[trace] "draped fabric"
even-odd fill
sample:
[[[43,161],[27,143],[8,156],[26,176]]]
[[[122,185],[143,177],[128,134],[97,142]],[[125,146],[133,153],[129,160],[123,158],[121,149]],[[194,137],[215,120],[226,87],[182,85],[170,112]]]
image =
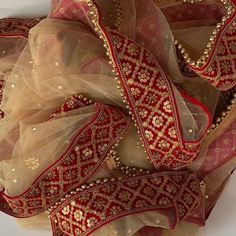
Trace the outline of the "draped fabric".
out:
[[[0,190],[0,210],[19,219],[20,225],[50,230],[51,222],[53,235],[120,235],[200,236],[199,227],[203,226],[236,165],[236,121],[235,92],[236,70],[235,65],[236,25],[236,6],[229,0],[224,2],[209,0],[193,3],[179,1],[103,0],[90,1],[76,0],[53,0],[47,19],[2,19],[0,33]]]

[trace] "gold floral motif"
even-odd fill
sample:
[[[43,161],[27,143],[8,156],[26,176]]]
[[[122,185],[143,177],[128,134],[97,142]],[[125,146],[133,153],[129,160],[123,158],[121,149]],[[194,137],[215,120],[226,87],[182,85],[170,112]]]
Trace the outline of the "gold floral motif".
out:
[[[76,180],[77,174],[76,170],[67,170],[64,175],[65,176],[65,180],[70,181],[74,180],[75,178]]]
[[[168,184],[166,188],[166,189],[169,193],[174,194],[178,191],[177,190],[175,186],[176,185],[170,184]]]
[[[61,226],[62,224],[62,228],[66,231],[69,231],[70,229],[69,223],[66,221],[62,221]]]
[[[169,143],[163,139],[159,141],[158,145],[160,149],[165,149],[170,147],[170,143]]]
[[[231,62],[229,60],[225,60],[221,62],[221,67],[223,72],[226,74],[230,72],[231,72],[232,68]]]
[[[146,137],[149,141],[152,140],[154,136],[152,132],[147,130],[145,130],[145,135]]]
[[[136,45],[132,44],[131,44],[127,46],[127,52],[132,56],[137,56],[138,50]]]
[[[165,111],[165,112],[170,113],[172,112],[171,106],[169,101],[166,101],[162,104],[164,105],[163,108]]]
[[[96,198],[96,202],[95,200],[92,205],[96,210],[101,211],[102,211],[102,210],[104,206],[107,202],[105,199],[99,198],[97,200]]]
[[[102,139],[108,137],[109,135],[108,131],[106,129],[102,129],[97,133],[96,134],[96,138]]]
[[[83,216],[83,212],[78,210],[77,209],[74,213],[74,217],[77,222],[82,220]]]
[[[49,190],[50,194],[54,194],[58,193],[58,188],[54,186],[55,187],[52,186]]]
[[[178,213],[181,218],[185,215],[186,215],[186,209],[181,205],[179,206],[178,207]]]
[[[179,182],[183,181],[183,177],[180,175],[174,175],[172,178],[178,183],[181,183]]]
[[[123,72],[126,74],[124,75],[128,75],[132,72],[131,69],[132,71],[132,66],[128,63],[124,63],[122,64]]]
[[[89,227],[93,227],[97,221],[98,220],[94,217],[90,217],[87,221],[87,226]]]
[[[137,208],[142,208],[146,206],[147,204],[145,200],[143,199],[139,199],[141,200],[136,201],[135,206]]]
[[[92,155],[93,151],[89,148],[85,148],[82,152],[85,157],[88,157]]]
[[[236,54],[236,40],[232,40],[234,41],[230,41],[229,44],[229,49],[230,49],[232,53]]]
[[[145,110],[143,109],[139,111],[139,115],[143,118],[146,118],[147,117],[147,113],[149,113]]]
[[[169,127],[168,134],[171,136],[169,137],[176,138],[177,136],[177,132],[175,128],[176,127],[171,127],[170,129]]]
[[[154,106],[152,105],[156,104],[157,100],[157,96],[155,94],[151,93],[147,95],[145,99],[145,100],[150,106]]]
[[[190,188],[193,192],[197,192],[198,191],[198,187],[199,187],[195,182],[191,182],[190,187]],[[209,157],[208,156],[208,158],[209,158]]]
[[[124,55],[123,51],[122,53],[121,51],[118,55],[118,57],[123,59]]]
[[[112,206],[110,210],[110,215],[115,215],[122,211],[122,208],[119,206]]]
[[[65,206],[62,211],[62,212],[64,215],[68,215],[70,212],[70,207],[69,206]]]
[[[66,103],[67,106],[72,109],[75,107],[76,107],[76,100],[74,99],[69,99]]]
[[[104,145],[99,144],[98,147],[99,152],[102,152],[106,150],[107,146],[107,144],[102,144]]]
[[[128,79],[127,83],[128,81],[128,84],[133,84],[135,82],[131,79]]]
[[[74,154],[69,154],[71,155],[66,156],[64,160],[64,162],[66,165],[70,165],[71,164],[75,161],[76,157]]]
[[[90,194],[83,194],[80,199],[81,202],[85,202],[89,201],[91,197]]]
[[[129,200],[131,197],[131,193],[130,193],[127,191],[123,191],[119,193],[119,198],[120,200],[125,202]]]
[[[152,119],[152,124],[156,127],[158,128],[163,126],[163,122],[164,122],[163,118],[160,116],[154,116]]]
[[[142,82],[148,82],[146,81],[150,80],[150,72],[149,74],[148,70],[144,69],[141,69],[137,74],[138,78],[142,84]]]
[[[162,89],[166,89],[166,85],[164,80],[160,79],[159,78],[156,82],[156,85]]]
[[[28,202],[28,205],[31,207],[36,207],[40,206],[40,201],[38,200],[35,200]]]
[[[218,51],[220,54],[224,54],[226,50],[224,46],[221,44],[220,46],[219,44]]]
[[[73,95],[67,99],[67,102],[66,100],[65,105],[67,105],[69,109],[73,109],[78,108],[85,105],[90,105],[94,102],[89,98],[85,97],[86,96],[79,94],[81,95],[76,94],[78,95]]]
[[[32,157],[34,158],[31,158],[25,159],[24,163],[27,168],[34,170],[38,168],[39,166],[39,159]]]
[[[137,88],[131,88],[131,92],[133,96],[134,95],[135,96],[140,94],[142,92]]]
[[[127,181],[127,186],[134,187],[134,188],[138,188],[140,185],[140,181],[133,179],[131,180],[128,182]]]
[[[117,39],[117,44],[116,45],[117,49],[121,48],[123,46],[121,42],[118,40]]]
[[[48,173],[46,178],[49,180],[54,179],[57,175],[56,171],[52,171]]]
[[[170,200],[166,197],[162,197],[159,201],[159,204],[163,206],[166,206],[170,204]]]
[[[161,178],[156,177],[156,178],[151,179],[151,183],[152,182],[156,185],[160,185],[163,181],[163,179]]]
[[[193,198],[190,194],[186,193],[185,193],[183,197],[183,200],[188,204],[192,204],[194,199]]]
[[[153,197],[155,196],[156,192],[154,189],[148,186],[145,186],[142,191],[147,195],[152,198]]]
[[[75,231],[75,235],[77,236],[81,235],[82,231],[78,228],[76,228]]]

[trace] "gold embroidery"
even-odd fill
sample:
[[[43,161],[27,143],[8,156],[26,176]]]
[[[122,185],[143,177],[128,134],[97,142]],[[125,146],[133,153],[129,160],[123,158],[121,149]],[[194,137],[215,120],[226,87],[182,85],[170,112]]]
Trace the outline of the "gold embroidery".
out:
[[[116,180],[112,179],[106,179],[90,183],[70,194],[58,204],[50,210],[50,218],[56,218],[58,225],[65,235],[75,235],[79,232],[86,235],[108,222],[112,221],[120,217],[130,214],[143,211],[156,210],[171,208],[176,212],[176,222],[182,220],[190,215],[199,205],[202,194],[201,185],[195,175],[187,171],[181,171],[171,172],[172,171],[155,174],[143,175]],[[70,210],[68,215],[69,208],[66,204],[71,201],[75,202]],[[66,227],[68,223],[72,226],[70,228]]]
[[[74,217],[76,221],[81,221],[83,217],[83,212],[78,210],[77,209],[74,213]]]
[[[24,161],[26,167],[33,170],[37,169],[39,166],[39,159],[35,158],[29,158]]]

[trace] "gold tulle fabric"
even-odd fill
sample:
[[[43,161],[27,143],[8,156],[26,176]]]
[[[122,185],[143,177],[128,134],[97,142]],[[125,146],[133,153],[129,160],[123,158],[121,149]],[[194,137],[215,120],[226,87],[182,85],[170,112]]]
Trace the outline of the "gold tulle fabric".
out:
[[[0,58],[0,78],[5,81],[3,99],[0,109],[6,114],[0,121],[0,187],[8,196],[16,196],[22,193],[31,186],[35,179],[63,153],[75,131],[87,123],[95,113],[94,106],[89,106],[61,114],[55,120],[46,120],[71,95],[80,94],[93,100],[126,109],[119,91],[102,42],[93,31],[92,24],[86,10],[76,19],[65,14],[70,7],[70,3],[61,0],[52,2],[52,7],[49,17],[30,30],[30,34],[28,40],[20,38],[8,39],[0,38],[0,47],[8,52]],[[169,6],[179,6],[176,1],[161,1],[156,4],[152,1],[130,0],[131,1],[120,0],[123,11],[119,32],[134,40],[152,52],[166,73],[175,85],[174,90],[177,102],[177,107],[181,115],[180,120],[184,138],[191,141],[197,140],[207,126],[208,119],[201,109],[195,108],[191,110],[183,101],[179,88],[184,89],[188,94],[202,102],[213,116],[221,93],[209,85],[196,75],[191,80],[181,73],[175,48],[174,37],[185,43],[190,51],[197,55],[201,52],[214,26],[211,21],[196,21],[178,24],[166,22],[165,8]],[[171,219],[157,212],[149,212],[126,216],[103,226],[92,234],[98,236],[114,235],[123,236],[140,235],[138,231],[144,226],[148,226],[164,228],[162,236],[203,236],[196,225],[189,223],[182,223],[173,231],[168,230],[171,226]],[[129,166],[134,166],[149,169],[154,169],[147,159],[133,123],[119,146],[117,151],[122,163]],[[213,199],[217,198],[229,175],[236,165],[236,160],[232,157],[230,161],[203,177],[207,185],[206,192]],[[234,108],[217,129],[204,142],[197,160],[188,167],[197,172],[206,159],[206,154],[209,146],[215,139],[220,137],[235,119],[236,113]],[[49,223],[45,213],[30,219],[22,219],[19,223],[24,227],[30,227],[50,230]],[[101,8],[108,24],[113,24],[113,20],[109,18],[110,12],[115,11],[112,1],[100,1],[96,2]],[[110,176],[113,170],[111,166],[111,173],[101,169],[97,176]],[[79,9],[85,9],[86,1],[75,1]],[[194,131],[191,135],[187,132],[190,126]],[[206,207],[210,210],[212,202],[208,202]],[[221,5],[211,3],[216,7]],[[57,12],[62,12],[59,18]]]

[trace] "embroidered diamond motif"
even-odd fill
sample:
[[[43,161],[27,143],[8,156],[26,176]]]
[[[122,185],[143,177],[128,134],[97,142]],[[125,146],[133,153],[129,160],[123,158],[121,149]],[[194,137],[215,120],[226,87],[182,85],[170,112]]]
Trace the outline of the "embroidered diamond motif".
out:
[[[6,195],[3,195],[4,204],[9,206],[7,209],[11,208],[10,214],[14,216],[27,217],[36,215],[44,211],[70,191],[79,186],[88,178],[92,175],[97,168],[102,164],[106,157],[109,150],[127,130],[130,124],[130,119],[119,109],[101,104],[96,104],[97,113],[95,118],[81,131],[79,130],[66,153],[49,169],[42,173],[37,180],[24,194],[14,198],[14,200]],[[99,146],[104,147],[97,152]],[[87,198],[88,202],[91,198]]]
[[[51,221],[53,225],[53,228],[59,227],[65,235],[76,235],[76,232],[81,232],[81,235],[88,235],[96,229],[107,223],[115,220],[128,214],[136,213],[145,211],[162,210],[169,208],[176,212],[176,222],[182,220],[192,214],[197,207],[200,205],[201,193],[199,181],[193,173],[186,171],[177,171],[173,172],[169,171],[156,174],[143,175],[115,181],[103,183],[75,193],[59,205],[50,215]],[[198,186],[197,191],[192,192],[190,186]],[[65,227],[66,223],[64,222],[70,222],[70,227]],[[74,202],[73,207],[69,207],[68,203]],[[138,184],[134,189],[131,183]],[[65,216],[65,211],[70,213]],[[179,179],[177,184],[175,179]],[[51,219],[56,219],[56,224],[55,222]]]
[[[116,68],[126,101],[129,106],[134,119],[135,120],[146,151],[150,160],[157,169],[178,169],[185,166],[197,156],[201,141],[196,142],[190,147],[189,143],[183,140],[181,130],[176,104],[175,96],[172,90],[172,83],[168,79],[155,59],[148,51],[131,40],[116,32],[107,30],[107,41],[110,43],[113,59],[116,63]],[[124,69],[121,65],[125,65],[125,73]]]
[[[230,89],[236,86],[236,28],[236,12],[230,19],[230,20],[221,31],[217,40],[217,42],[207,63],[203,67],[198,69],[194,67],[190,66],[194,71],[204,78],[211,84],[220,90],[225,91]]]

